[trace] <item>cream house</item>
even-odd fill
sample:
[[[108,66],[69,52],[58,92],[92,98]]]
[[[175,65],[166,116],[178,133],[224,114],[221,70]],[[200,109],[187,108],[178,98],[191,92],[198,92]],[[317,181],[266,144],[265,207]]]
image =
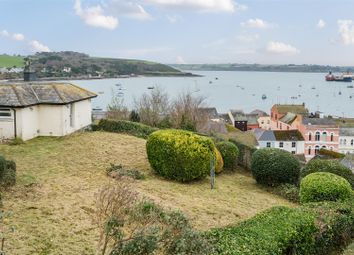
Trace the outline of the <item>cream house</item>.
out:
[[[98,95],[70,83],[20,82],[18,83],[6,83],[0,84],[0,140],[6,140],[18,137],[24,140],[28,140],[38,136],[64,136],[91,125],[91,99]]]

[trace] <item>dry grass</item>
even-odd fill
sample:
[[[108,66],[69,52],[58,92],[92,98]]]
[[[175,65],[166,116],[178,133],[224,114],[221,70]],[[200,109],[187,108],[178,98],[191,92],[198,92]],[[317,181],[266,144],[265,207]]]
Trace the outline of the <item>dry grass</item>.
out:
[[[208,180],[189,184],[181,184],[160,179],[151,173],[146,157],[145,148],[145,140],[123,135],[99,132],[77,134],[63,138],[39,138],[18,146],[0,145],[0,153],[10,159],[15,160],[18,166],[18,184],[9,191],[5,192],[3,197],[4,209],[12,212],[12,216],[6,220],[5,226],[15,226],[15,232],[10,234],[5,244],[6,251],[10,254],[94,254],[97,242],[97,231],[91,223],[91,215],[94,204],[94,195],[98,189],[110,181],[104,172],[110,163],[121,164],[143,170],[149,176],[146,180],[137,182],[136,187],[141,193],[167,207],[180,209],[190,217],[195,226],[201,229],[226,225],[246,219],[258,212],[274,205],[292,205],[286,201],[259,188],[253,179],[245,174],[224,174],[217,177],[216,190],[210,190]]]

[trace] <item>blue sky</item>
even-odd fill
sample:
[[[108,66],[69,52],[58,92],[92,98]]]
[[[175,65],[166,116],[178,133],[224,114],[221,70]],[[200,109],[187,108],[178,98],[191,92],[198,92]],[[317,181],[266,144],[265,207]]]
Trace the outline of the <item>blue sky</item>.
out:
[[[94,56],[143,59],[167,63],[253,63],[276,64],[303,64],[354,65],[354,0],[225,0],[47,0],[0,0],[0,53],[17,54],[30,54],[37,51],[58,51],[69,50],[87,53]]]

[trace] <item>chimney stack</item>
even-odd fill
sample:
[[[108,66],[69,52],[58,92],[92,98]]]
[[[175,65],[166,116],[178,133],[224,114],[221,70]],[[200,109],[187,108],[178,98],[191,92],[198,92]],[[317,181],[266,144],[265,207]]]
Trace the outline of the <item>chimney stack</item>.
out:
[[[36,80],[36,76],[35,72],[31,67],[31,61],[29,57],[28,57],[24,59],[25,63],[24,72],[24,81],[27,82],[34,81]]]

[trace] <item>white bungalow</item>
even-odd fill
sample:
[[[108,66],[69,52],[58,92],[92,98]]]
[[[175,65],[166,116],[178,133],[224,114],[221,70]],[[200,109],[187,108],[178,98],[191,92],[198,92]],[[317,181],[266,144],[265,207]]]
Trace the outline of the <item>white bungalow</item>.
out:
[[[6,83],[0,84],[0,140],[6,140],[16,138],[21,138],[24,140],[28,140],[38,136],[64,136],[86,127],[92,123],[91,116],[92,112],[91,99],[98,95],[70,83],[18,82],[20,83]]]

